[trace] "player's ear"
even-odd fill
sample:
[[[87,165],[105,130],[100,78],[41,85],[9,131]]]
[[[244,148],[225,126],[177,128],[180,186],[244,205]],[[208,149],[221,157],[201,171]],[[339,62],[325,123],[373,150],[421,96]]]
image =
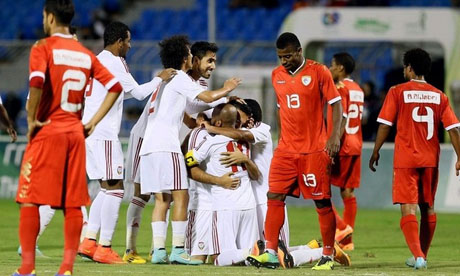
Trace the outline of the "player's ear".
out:
[[[200,60],[199,57],[195,56],[193,56],[192,60],[192,64],[194,64],[196,63],[194,62],[199,63]]]

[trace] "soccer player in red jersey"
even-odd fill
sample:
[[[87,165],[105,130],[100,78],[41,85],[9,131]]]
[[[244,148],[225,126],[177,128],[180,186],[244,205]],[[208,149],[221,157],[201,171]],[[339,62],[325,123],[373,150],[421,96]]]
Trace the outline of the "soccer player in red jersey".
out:
[[[44,31],[49,37],[39,41],[32,47],[30,55],[29,74],[30,97],[28,101],[28,144],[23,158],[16,200],[21,206],[20,212],[19,235],[22,252],[22,266],[12,275],[35,275],[35,244],[40,225],[38,209],[40,205],[49,205],[54,208],[63,209],[65,217],[65,239],[63,260],[57,275],[71,275],[75,258],[77,252],[82,224],[82,213],[80,208],[90,202],[85,175],[85,147],[84,134],[91,134],[98,122],[102,119],[118,97],[122,89],[121,85],[107,69],[99,63],[95,55],[75,40],[69,32],[69,25],[74,14],[74,7],[71,0],[46,0],[43,12]],[[88,82],[93,77],[103,83],[110,92],[93,118],[84,127],[81,122],[81,111],[84,91]]]
[[[413,256],[406,261],[407,265],[418,269],[427,267],[426,259],[436,225],[436,214],[434,210],[434,202],[438,181],[438,169],[440,149],[437,131],[441,122],[448,132],[457,157],[455,168],[458,177],[460,166],[460,135],[459,130],[460,124],[449,104],[448,97],[441,91],[426,82],[424,78],[429,72],[431,65],[431,59],[428,53],[422,49],[418,48],[407,51],[403,58],[405,83],[390,88],[377,120],[380,124],[372,156],[369,161],[369,166],[372,171],[376,171],[374,164],[378,165],[380,149],[388,135],[393,124],[397,124],[394,154],[393,187],[393,204],[400,204],[401,214],[400,226],[410,250]],[[417,205],[419,206],[421,215],[420,228],[416,218]]]
[[[357,204],[354,189],[359,188],[361,172],[361,160],[362,138],[361,120],[362,116],[364,100],[364,94],[359,85],[349,77],[354,70],[355,66],[355,62],[352,56],[347,53],[342,52],[334,55],[332,59],[330,70],[339,92],[342,98],[342,104],[344,116],[341,129],[341,147],[339,152],[332,167],[331,178],[331,184],[340,188],[341,195],[344,205],[343,220],[334,208],[334,212],[336,216],[337,228],[335,238],[344,250],[353,250],[354,246],[351,235],[353,231],[354,227],[357,210]],[[331,115],[328,115],[328,131],[331,127]],[[328,112],[331,113],[330,107]]]
[[[331,204],[330,179],[330,171],[331,159],[338,152],[340,144],[339,132],[342,114],[341,98],[336,88],[330,72],[326,66],[303,57],[301,45],[295,34],[289,33],[282,33],[276,42],[277,54],[282,64],[272,72],[272,83],[274,87],[278,102],[281,125],[281,133],[278,147],[275,151],[270,167],[269,178],[268,207],[265,225],[266,252],[258,256],[250,255],[247,260],[253,265],[274,268],[280,265],[277,255],[279,231],[285,221],[285,200],[287,195],[299,196],[301,192],[305,198],[314,200],[319,217],[321,234],[324,243],[323,256],[312,269],[319,270],[329,270],[333,268],[333,257],[334,239],[336,224]],[[323,109],[326,104],[332,105],[333,113],[333,131],[328,139],[323,113]]]

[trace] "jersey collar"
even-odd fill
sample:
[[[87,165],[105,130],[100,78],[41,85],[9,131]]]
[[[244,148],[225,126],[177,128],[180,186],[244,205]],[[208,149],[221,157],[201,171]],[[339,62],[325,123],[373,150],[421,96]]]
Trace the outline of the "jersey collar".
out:
[[[342,79],[348,81],[353,82],[353,79],[349,78],[346,78]]]
[[[306,58],[305,60],[304,58],[302,63],[294,72],[290,71],[288,72],[292,75],[295,75],[302,67],[303,69],[303,67],[305,63]]]
[[[425,80],[421,80],[411,79],[411,81],[423,83],[427,83],[426,82]]]
[[[55,33],[51,36],[56,36],[64,38],[73,38],[73,35],[69,34]]]

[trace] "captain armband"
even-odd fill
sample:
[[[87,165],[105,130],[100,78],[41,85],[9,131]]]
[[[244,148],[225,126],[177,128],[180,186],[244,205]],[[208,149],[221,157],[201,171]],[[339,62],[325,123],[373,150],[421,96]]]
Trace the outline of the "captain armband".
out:
[[[185,162],[187,166],[187,167],[191,168],[196,166],[199,164],[193,155],[193,150],[190,150],[186,153],[185,158]]]

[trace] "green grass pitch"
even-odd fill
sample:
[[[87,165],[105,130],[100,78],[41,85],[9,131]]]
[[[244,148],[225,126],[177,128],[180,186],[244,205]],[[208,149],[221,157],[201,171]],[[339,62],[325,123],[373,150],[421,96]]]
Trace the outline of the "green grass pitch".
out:
[[[392,210],[367,210],[359,209],[358,213],[354,239],[356,249],[350,254],[352,259],[352,266],[347,268],[337,265],[333,272],[316,272],[311,270],[312,264],[307,265],[287,271],[282,269],[272,270],[249,267],[215,267],[211,265],[204,265],[195,267],[174,265],[105,265],[84,261],[78,255],[74,270],[74,275],[160,275],[164,274],[187,275],[266,275],[270,274],[277,275],[288,273],[292,275],[425,275],[460,275],[460,216],[456,214],[438,214],[438,224],[428,259],[428,271],[416,271],[405,266],[404,262],[410,255],[399,227],[400,212]],[[18,245],[18,236],[17,231],[19,210],[16,204],[11,200],[0,200],[0,275],[10,275],[20,265],[20,258],[16,252]],[[58,211],[39,242],[41,251],[50,258],[37,258],[37,275],[54,275],[59,267],[62,255],[63,237],[63,219],[62,212]],[[291,228],[291,245],[304,244],[314,238],[320,237],[316,213],[313,208],[289,207],[289,217]],[[143,256],[147,257],[151,242],[150,217],[153,205],[149,204],[145,210],[139,234],[138,249]],[[123,204],[120,211],[120,215],[113,242],[114,249],[122,255],[125,243],[125,220],[127,205]],[[166,243],[170,244],[170,236]]]

